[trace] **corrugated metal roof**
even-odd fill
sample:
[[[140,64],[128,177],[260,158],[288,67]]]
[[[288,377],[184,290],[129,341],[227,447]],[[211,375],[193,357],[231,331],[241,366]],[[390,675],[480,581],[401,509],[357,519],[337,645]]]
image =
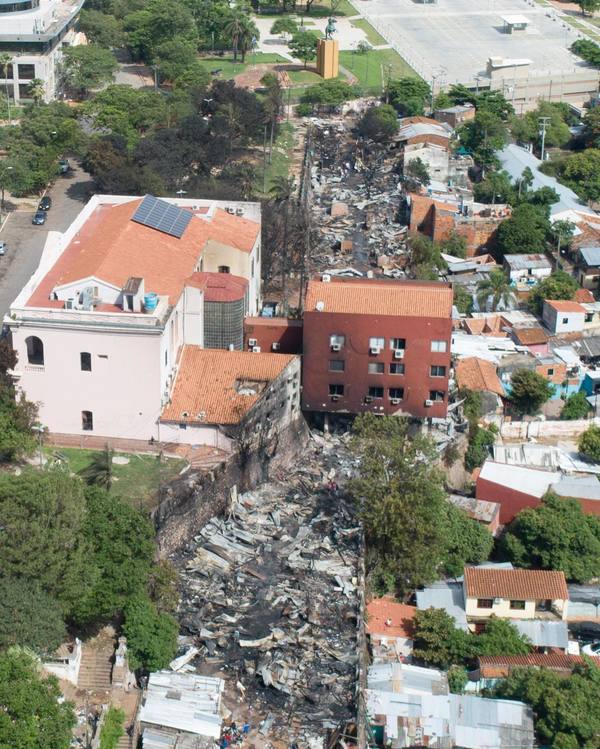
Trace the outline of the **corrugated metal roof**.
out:
[[[169,671],[160,671],[150,675],[145,700],[139,714],[139,722],[217,739],[220,735],[221,725],[220,706],[224,683],[222,679],[189,674],[174,673]]]
[[[533,620],[511,620],[511,622],[521,634],[526,636],[532,643],[536,647],[554,647],[566,650],[568,646],[568,626],[566,621],[550,621],[535,619]]]
[[[551,269],[552,265],[544,254],[539,253],[537,254],[512,254],[504,255],[504,260],[512,270],[545,269]]]
[[[552,485],[551,489],[557,494],[562,497],[566,497],[595,500],[600,500],[600,481],[594,476],[564,476],[556,483]]]
[[[543,471],[507,463],[500,463],[490,460],[486,460],[479,475],[479,479],[484,480],[539,498],[545,494],[551,484],[556,483],[560,478],[560,474],[552,471]]]
[[[600,266],[600,246],[585,246],[579,248],[580,253],[583,260],[588,267],[593,267]]]
[[[421,610],[432,608],[437,608],[444,609],[448,614],[454,618],[457,627],[466,631],[468,629],[465,610],[462,584],[453,582],[439,581],[420,591],[416,591],[416,596],[417,608]]]

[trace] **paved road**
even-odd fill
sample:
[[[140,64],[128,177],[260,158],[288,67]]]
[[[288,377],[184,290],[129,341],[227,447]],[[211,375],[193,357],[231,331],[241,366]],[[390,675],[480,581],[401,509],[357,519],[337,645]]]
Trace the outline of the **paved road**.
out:
[[[21,208],[12,212],[0,232],[0,239],[7,241],[8,249],[6,255],[0,258],[0,319],[4,316],[13,300],[38,266],[48,231],[63,231],[68,227],[92,193],[93,184],[89,176],[77,165],[71,162],[73,169],[68,175],[59,177],[48,193],[52,199],[52,207],[48,214],[47,222],[42,226],[33,226],[31,221],[33,209]]]

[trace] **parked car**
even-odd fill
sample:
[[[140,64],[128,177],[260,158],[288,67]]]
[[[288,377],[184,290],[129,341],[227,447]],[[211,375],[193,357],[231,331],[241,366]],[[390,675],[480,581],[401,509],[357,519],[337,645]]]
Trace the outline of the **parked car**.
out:
[[[32,224],[37,225],[43,225],[46,221],[47,216],[45,211],[39,210],[32,216]]]
[[[52,202],[50,197],[49,196],[45,196],[41,198],[41,199],[38,206],[38,211],[47,211],[51,208]]]
[[[69,172],[71,167],[69,161],[66,159],[60,159],[58,163],[58,168],[59,174],[65,174]]]
[[[7,250],[7,246],[5,241],[0,241],[0,256],[4,256]]]
[[[581,648],[581,653],[585,655],[592,656],[596,656],[596,657],[600,656],[600,641],[596,641],[586,645]]]

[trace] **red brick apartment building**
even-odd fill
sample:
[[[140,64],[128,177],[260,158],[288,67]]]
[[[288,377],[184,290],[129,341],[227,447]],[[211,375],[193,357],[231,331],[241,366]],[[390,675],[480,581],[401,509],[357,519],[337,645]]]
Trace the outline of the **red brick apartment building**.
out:
[[[302,409],[311,412],[405,414],[417,417],[446,417],[452,324],[451,316],[453,295],[450,283],[365,279],[332,278],[323,275],[323,280],[309,282],[304,314]]]

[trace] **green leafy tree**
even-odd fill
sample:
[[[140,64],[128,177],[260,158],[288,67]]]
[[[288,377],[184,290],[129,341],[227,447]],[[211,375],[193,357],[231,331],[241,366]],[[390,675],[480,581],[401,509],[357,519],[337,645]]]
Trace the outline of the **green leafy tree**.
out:
[[[388,84],[388,97],[391,104],[398,112],[402,116],[423,115],[425,105],[431,95],[431,90],[429,86],[426,82],[419,78],[409,76],[398,79],[391,79]]]
[[[466,315],[471,313],[473,308],[473,296],[467,291],[463,285],[454,282],[453,287],[453,302],[460,314],[464,314]]]
[[[124,20],[124,29],[126,33],[126,43],[134,58],[149,63],[153,63],[159,46],[164,43],[179,37],[194,43],[198,42],[198,30],[192,12],[188,6],[179,0],[148,0],[141,8],[127,14]]]
[[[570,50],[575,54],[581,57],[591,65],[596,67],[600,67],[600,46],[589,39],[579,39],[571,45]]]
[[[308,103],[317,104],[323,106],[338,106],[351,99],[357,94],[354,87],[344,81],[336,79],[329,79],[308,87],[302,96],[302,101]]]
[[[165,101],[161,95],[152,91],[137,90],[125,85],[119,84],[109,86],[84,105],[83,112],[90,120],[95,129],[105,129],[126,139],[127,143],[132,146],[144,135],[154,128],[166,122],[167,112]],[[91,143],[92,147],[101,143],[100,153],[104,152],[106,145],[105,141],[96,140]],[[115,162],[116,152],[113,146],[111,169],[118,165]],[[118,157],[119,164],[122,163],[122,157]]]
[[[591,407],[587,400],[585,392],[579,390],[579,392],[571,394],[567,399],[561,411],[560,418],[563,420],[576,420],[586,418],[591,408]]]
[[[543,303],[545,299],[552,300],[572,300],[578,287],[576,280],[566,272],[558,270],[551,273],[551,275],[539,281],[529,294],[528,303],[530,310],[536,314],[541,315],[543,310]]]
[[[532,644],[526,637],[522,635],[510,621],[492,616],[486,624],[485,630],[480,634],[476,636],[475,649],[478,656],[526,655],[532,651]]]
[[[427,166],[419,156],[410,160],[404,167],[404,176],[411,182],[415,182],[425,187],[430,184],[430,174]]]
[[[437,280],[438,276],[437,271],[446,267],[444,261],[441,257],[439,245],[434,244],[430,239],[422,235],[418,234],[410,237],[410,244],[409,265],[415,277],[425,279],[429,277],[433,280]]]
[[[287,16],[276,19],[271,27],[270,31],[272,34],[285,35],[293,35],[297,33],[299,29],[297,21],[290,17]]]
[[[79,20],[79,30],[84,33],[89,43],[106,48],[112,48],[119,47],[124,43],[125,37],[123,33],[121,20],[112,15],[95,9],[89,9],[85,6],[81,12]]]
[[[484,179],[473,186],[474,196],[477,201],[488,204],[500,204],[504,203],[513,204],[516,202],[516,196],[514,188],[509,175],[504,171],[492,171],[487,173]]]
[[[289,48],[293,55],[304,63],[305,70],[308,63],[316,58],[316,52],[319,35],[311,31],[297,31],[288,43]]]
[[[0,703],[2,707],[0,714],[0,746],[13,749],[68,749],[71,745],[71,732],[77,722],[72,703],[64,701],[59,702],[62,696],[56,677],[42,677],[39,662],[30,654],[22,650],[14,648],[0,654]]]
[[[524,508],[511,523],[501,541],[501,547],[504,555],[517,566],[538,569],[563,570],[567,579],[579,582],[587,582],[600,574],[600,522],[596,516],[584,514],[579,503],[575,500],[562,498],[551,492],[547,492],[538,508]]]
[[[482,280],[478,283],[477,290],[477,299],[479,307],[482,311],[495,311],[501,306],[505,309],[510,308],[513,304],[515,300],[515,295],[513,291],[509,280],[503,270],[499,269],[495,269],[490,273],[488,278]]]
[[[3,575],[11,578],[37,582],[44,591],[60,602],[68,616],[82,598],[94,578],[94,570],[89,558],[89,549],[83,530],[85,515],[85,507],[82,482],[61,471],[41,471],[30,468],[18,476],[11,474],[0,474],[0,513],[3,529],[0,535],[0,569]]]
[[[497,151],[504,146],[508,138],[508,130],[501,116],[491,110],[478,110],[474,118],[460,127],[457,132],[461,145],[472,152],[476,160],[479,164],[483,155],[489,161],[488,151]]]
[[[460,399],[463,400],[463,412],[471,427],[473,429],[477,424],[482,415],[482,398],[481,393],[477,391],[467,390],[462,389],[458,394]]]
[[[494,444],[496,437],[495,432],[490,429],[484,429],[475,425],[471,432],[469,439],[469,444],[465,456],[465,467],[468,471],[472,471],[483,464],[486,458],[490,456],[490,447]]]
[[[508,678],[500,681],[494,688],[494,696],[507,699],[524,701],[532,707],[535,718],[535,731],[541,745],[551,746],[555,749],[596,749],[600,732],[600,669],[589,659],[585,659],[585,663],[575,667],[570,678],[566,678],[548,669],[536,669],[532,668],[514,669]]]
[[[531,143],[536,145],[540,144],[540,136],[539,117],[548,117],[545,139],[546,147],[562,147],[570,140],[571,136],[568,123],[566,121],[566,113],[559,103],[547,102],[540,102],[537,108],[520,117],[513,117],[510,124],[512,135],[518,141]]]
[[[172,82],[182,75],[188,69],[192,67],[196,63],[197,57],[197,48],[195,43],[184,37],[177,37],[162,43],[156,47],[154,57],[155,63],[158,67],[162,78]]]
[[[502,222],[498,228],[496,245],[498,254],[501,258],[506,254],[532,254],[543,252],[546,239],[550,226],[547,216],[538,208],[529,204],[521,204],[515,208],[510,218]]]
[[[600,462],[600,427],[592,425],[580,436],[578,443],[578,448],[585,458],[593,462]]]
[[[455,257],[466,258],[467,254],[467,241],[465,237],[457,233],[456,229],[452,229],[447,237],[440,242],[440,250],[441,252]]]
[[[4,650],[15,645],[23,646],[43,653],[54,652],[65,639],[66,631],[61,608],[57,601],[43,591],[37,581],[0,577],[0,593],[2,604],[0,608],[0,649]]]
[[[561,170],[560,178],[563,183],[570,187],[583,199],[587,201],[598,201],[600,197],[600,149],[588,148],[583,151],[572,154],[566,158]]]
[[[436,579],[439,568],[446,564],[454,569],[467,559],[482,555],[478,536],[473,546],[456,538],[455,532],[465,531],[461,518],[448,510],[441,473],[434,467],[437,456],[432,443],[422,436],[409,437],[407,422],[395,417],[379,417],[369,414],[356,418],[354,426],[353,449],[359,460],[359,476],[351,482],[351,490],[356,499],[365,528],[371,563],[370,573],[380,579],[391,575],[399,591],[406,591]]]
[[[456,628],[454,619],[442,609],[429,608],[425,610],[417,610],[413,622],[414,631],[413,642],[413,657],[418,660],[436,668],[447,669],[453,665],[460,665],[474,656],[473,643],[473,637],[466,631]]]
[[[568,248],[573,237],[576,227],[573,223],[567,220],[557,220],[552,223],[551,230],[552,235],[556,241],[557,251],[560,254],[562,247]]]
[[[444,533],[446,550],[442,563],[442,567],[445,574],[455,577],[460,576],[463,572],[465,562],[476,564],[486,561],[491,553],[493,545],[493,538],[489,530],[480,523],[470,518],[463,511],[448,502],[446,508],[446,528]]]
[[[398,129],[398,122],[396,110],[392,106],[383,104],[383,105],[370,107],[365,113],[358,124],[358,131],[361,136],[372,140],[376,142],[384,142],[391,139]]]
[[[38,78],[34,78],[31,82],[28,87],[28,92],[29,96],[33,99],[36,106],[39,106],[43,100],[45,92],[45,86],[43,81]]]
[[[152,525],[142,512],[135,509],[116,496],[96,488],[91,488],[86,491],[87,512],[83,530],[90,552],[90,559],[96,571],[95,581],[80,598],[75,609],[74,616],[79,623],[85,624],[108,620],[123,609],[128,599],[145,592],[151,571],[154,549]]]
[[[141,595],[129,599],[124,610],[124,618],[123,631],[127,638],[129,659],[130,666],[135,670],[142,668],[151,672],[165,668],[174,657],[177,649],[178,624],[169,614],[160,613],[150,599]]]
[[[586,15],[587,14],[592,15],[600,9],[600,0],[577,0],[577,3],[580,7],[582,15]]]
[[[448,670],[447,674],[449,690],[454,694],[463,694],[469,679],[467,671],[463,666],[453,665]]]
[[[520,369],[513,372],[511,379],[511,384],[510,399],[513,406],[518,413],[525,414],[533,414],[537,413],[543,404],[552,397],[555,388],[541,375],[534,371],[526,369]]]
[[[94,89],[112,81],[118,65],[112,52],[97,45],[79,45],[63,48],[63,58],[62,73],[65,86],[76,98],[84,98]]]
[[[600,107],[594,107],[587,110],[583,118],[583,122],[585,126],[584,134],[586,146],[591,147],[598,147],[600,144]]]
[[[210,75],[204,66],[200,62],[196,61],[188,66],[176,75],[173,80],[173,86],[175,91],[188,92],[193,89],[206,89],[210,82]]]

